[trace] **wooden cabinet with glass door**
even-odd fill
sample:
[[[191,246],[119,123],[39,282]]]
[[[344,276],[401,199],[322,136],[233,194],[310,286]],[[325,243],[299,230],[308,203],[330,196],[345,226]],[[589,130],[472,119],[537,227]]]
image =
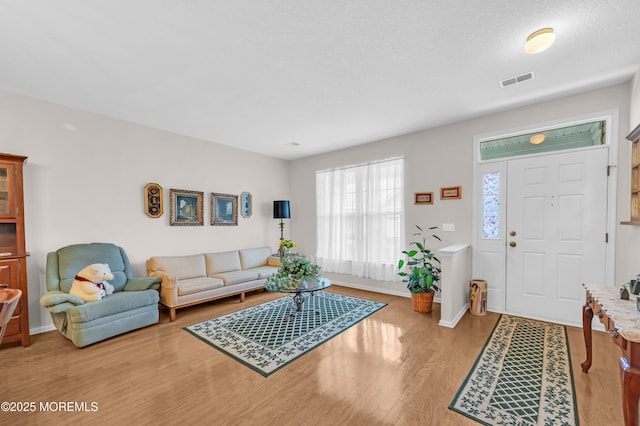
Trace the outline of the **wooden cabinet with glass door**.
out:
[[[631,198],[630,202],[631,206],[630,221],[621,223],[624,224],[640,225],[640,124],[626,137],[632,143],[631,154]]]
[[[30,254],[26,251],[25,242],[23,188],[23,165],[28,157],[0,153],[0,287],[6,287],[19,289],[23,292],[20,301],[6,330],[2,343],[13,342],[19,342],[24,346],[30,345],[29,332],[26,258]]]

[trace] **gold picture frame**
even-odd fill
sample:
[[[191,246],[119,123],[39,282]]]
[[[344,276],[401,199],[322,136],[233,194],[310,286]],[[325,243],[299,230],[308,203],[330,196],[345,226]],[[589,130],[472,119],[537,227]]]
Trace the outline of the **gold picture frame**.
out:
[[[211,224],[215,226],[238,226],[238,195],[215,193],[211,193]]]
[[[442,200],[446,200],[461,199],[462,193],[461,186],[454,186],[452,187],[441,187],[440,190],[440,199]]]
[[[144,188],[144,196],[145,212],[148,216],[152,218],[157,218],[163,215],[163,188],[159,184],[155,183],[148,183]]]
[[[419,205],[433,204],[433,192],[416,192],[414,195],[414,204]]]
[[[203,226],[203,200],[204,192],[175,189],[170,189],[170,226]]]

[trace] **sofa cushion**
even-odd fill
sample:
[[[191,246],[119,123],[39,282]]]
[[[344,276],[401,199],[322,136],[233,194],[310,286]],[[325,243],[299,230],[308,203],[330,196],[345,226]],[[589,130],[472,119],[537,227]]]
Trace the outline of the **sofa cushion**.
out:
[[[237,271],[241,270],[241,266],[239,254],[237,250],[231,251],[216,253],[205,253],[207,276],[214,276],[215,274],[233,271]]]
[[[270,277],[274,275],[278,272],[279,268],[271,266],[263,266],[259,267],[250,269],[250,271],[255,272],[257,272],[260,279],[264,279]]]
[[[282,265],[280,257],[276,257],[272,256],[268,258],[267,265],[275,267],[280,268]]]
[[[178,287],[178,295],[181,296],[200,292],[222,287],[224,286],[224,282],[220,279],[208,277],[197,277],[194,278],[179,280]]]
[[[182,256],[153,257],[147,261],[147,268],[148,272],[163,271],[175,276],[179,280],[206,276],[205,262],[203,253],[198,255]]]
[[[246,270],[257,267],[267,265],[268,258],[271,256],[271,249],[268,247],[259,247],[261,248],[246,249],[240,250],[240,258],[242,269]]]
[[[152,305],[157,305],[159,301],[159,293],[155,290],[145,290],[143,291],[119,292],[106,296],[102,300],[86,303],[72,308],[67,312],[72,322],[78,323],[91,321],[100,318],[133,310],[142,307]]]
[[[226,286],[246,282],[259,279],[259,275],[257,271],[248,270],[250,271],[235,271],[215,274],[215,278],[223,279],[225,287]]]

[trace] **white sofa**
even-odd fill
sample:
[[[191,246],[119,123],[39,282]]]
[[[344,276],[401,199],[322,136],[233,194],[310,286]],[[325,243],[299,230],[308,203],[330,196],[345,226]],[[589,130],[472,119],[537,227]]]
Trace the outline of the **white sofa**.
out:
[[[174,321],[176,316],[176,309],[181,308],[224,297],[239,294],[241,303],[245,301],[245,292],[263,288],[266,278],[276,273],[280,265],[279,258],[271,256],[271,249],[267,247],[183,256],[170,256],[152,257],[146,261],[148,276],[161,278],[160,295],[160,303],[168,308],[170,312],[170,321]]]

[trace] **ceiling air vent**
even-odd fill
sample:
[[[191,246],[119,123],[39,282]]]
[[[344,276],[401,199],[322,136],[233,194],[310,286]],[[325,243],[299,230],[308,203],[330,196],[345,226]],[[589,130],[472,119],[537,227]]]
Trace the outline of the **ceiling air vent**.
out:
[[[500,82],[500,83],[503,88],[511,85],[523,82],[528,80],[532,80],[534,77],[533,71],[528,73],[524,74],[514,77],[506,79]]]

